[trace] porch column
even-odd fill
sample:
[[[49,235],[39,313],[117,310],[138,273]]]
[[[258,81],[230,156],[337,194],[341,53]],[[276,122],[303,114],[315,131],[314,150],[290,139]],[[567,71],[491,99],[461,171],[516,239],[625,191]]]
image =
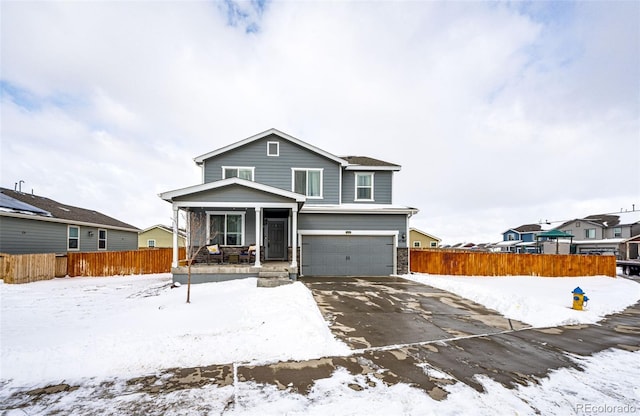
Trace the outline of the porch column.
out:
[[[291,267],[293,268],[297,267],[297,216],[298,212],[297,207],[292,209],[292,256]]]
[[[262,224],[261,207],[255,207],[255,227],[256,243],[255,262],[254,267],[261,267],[260,257],[261,249],[261,240],[262,242],[261,235]]]
[[[179,216],[179,208],[175,205],[173,205],[173,237],[172,242],[173,254],[172,267],[178,267],[178,257],[179,253],[178,248],[178,236],[179,226],[178,222]]]

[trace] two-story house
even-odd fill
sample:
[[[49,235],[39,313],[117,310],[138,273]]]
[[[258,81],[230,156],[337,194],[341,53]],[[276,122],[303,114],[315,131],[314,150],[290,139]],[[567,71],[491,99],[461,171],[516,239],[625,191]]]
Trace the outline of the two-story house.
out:
[[[189,212],[191,246],[214,244],[223,250],[251,246],[255,254],[245,276],[253,276],[265,262],[289,262],[291,276],[384,276],[409,273],[408,239],[410,218],[418,209],[393,204],[393,176],[401,166],[372,158],[359,156],[339,157],[275,129],[271,129],[197,157],[194,162],[202,168],[202,183],[160,194],[161,198],[172,204],[174,222],[174,279],[180,281],[184,276],[178,265],[176,236],[180,209]],[[200,276],[199,281],[214,281],[236,277],[220,276],[220,272],[213,271],[207,276]]]
[[[503,233],[503,241],[495,244],[502,252],[525,253],[532,253],[536,252],[536,238],[537,234],[543,231],[541,225],[537,224],[526,224],[518,227],[509,229]]]
[[[567,221],[555,229],[570,233],[575,236],[573,251],[578,254],[613,254],[623,258],[637,258],[637,245],[627,246],[626,242],[634,237],[640,235],[640,211],[633,211],[615,213],[590,215],[583,218]]]

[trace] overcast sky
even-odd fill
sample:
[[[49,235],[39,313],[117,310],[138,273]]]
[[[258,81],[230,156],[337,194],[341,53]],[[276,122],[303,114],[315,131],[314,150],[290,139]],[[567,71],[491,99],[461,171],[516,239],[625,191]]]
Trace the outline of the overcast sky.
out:
[[[444,243],[499,241],[504,230],[542,220],[557,221],[640,206],[640,3],[636,1],[546,2],[510,2],[343,1],[259,2],[142,1],[74,2],[1,1],[1,186],[12,189],[22,179],[22,190],[81,207],[94,209],[141,228],[171,221],[171,205],[158,198],[158,193],[200,183],[201,177],[193,158],[273,127],[338,156],[364,155],[403,165],[395,178],[394,203],[420,208],[411,225],[444,239]]]

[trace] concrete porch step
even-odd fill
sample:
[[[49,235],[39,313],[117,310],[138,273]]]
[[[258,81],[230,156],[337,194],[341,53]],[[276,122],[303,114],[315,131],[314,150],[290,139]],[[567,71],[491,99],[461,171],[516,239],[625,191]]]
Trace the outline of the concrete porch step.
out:
[[[263,270],[258,273],[259,278],[289,278],[289,274],[288,271],[282,271],[284,270],[276,271],[269,271]]]
[[[293,283],[293,281],[288,278],[265,278],[259,277],[257,281],[257,287],[276,287]]]
[[[286,271],[260,271],[258,275],[257,286],[260,287],[276,287],[284,285],[293,283],[293,281],[289,279],[289,273]]]

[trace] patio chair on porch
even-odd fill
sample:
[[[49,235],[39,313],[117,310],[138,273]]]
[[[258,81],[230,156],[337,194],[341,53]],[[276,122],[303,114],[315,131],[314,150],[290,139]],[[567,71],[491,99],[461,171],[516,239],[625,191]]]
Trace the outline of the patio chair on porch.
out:
[[[255,261],[256,246],[254,245],[250,245],[247,250],[245,250],[241,251],[239,256],[240,260],[240,263],[250,263]]]
[[[207,263],[211,263],[215,262],[218,263],[222,263],[224,258],[222,249],[220,248],[218,244],[213,244],[215,245],[210,245],[206,246],[207,258]]]

